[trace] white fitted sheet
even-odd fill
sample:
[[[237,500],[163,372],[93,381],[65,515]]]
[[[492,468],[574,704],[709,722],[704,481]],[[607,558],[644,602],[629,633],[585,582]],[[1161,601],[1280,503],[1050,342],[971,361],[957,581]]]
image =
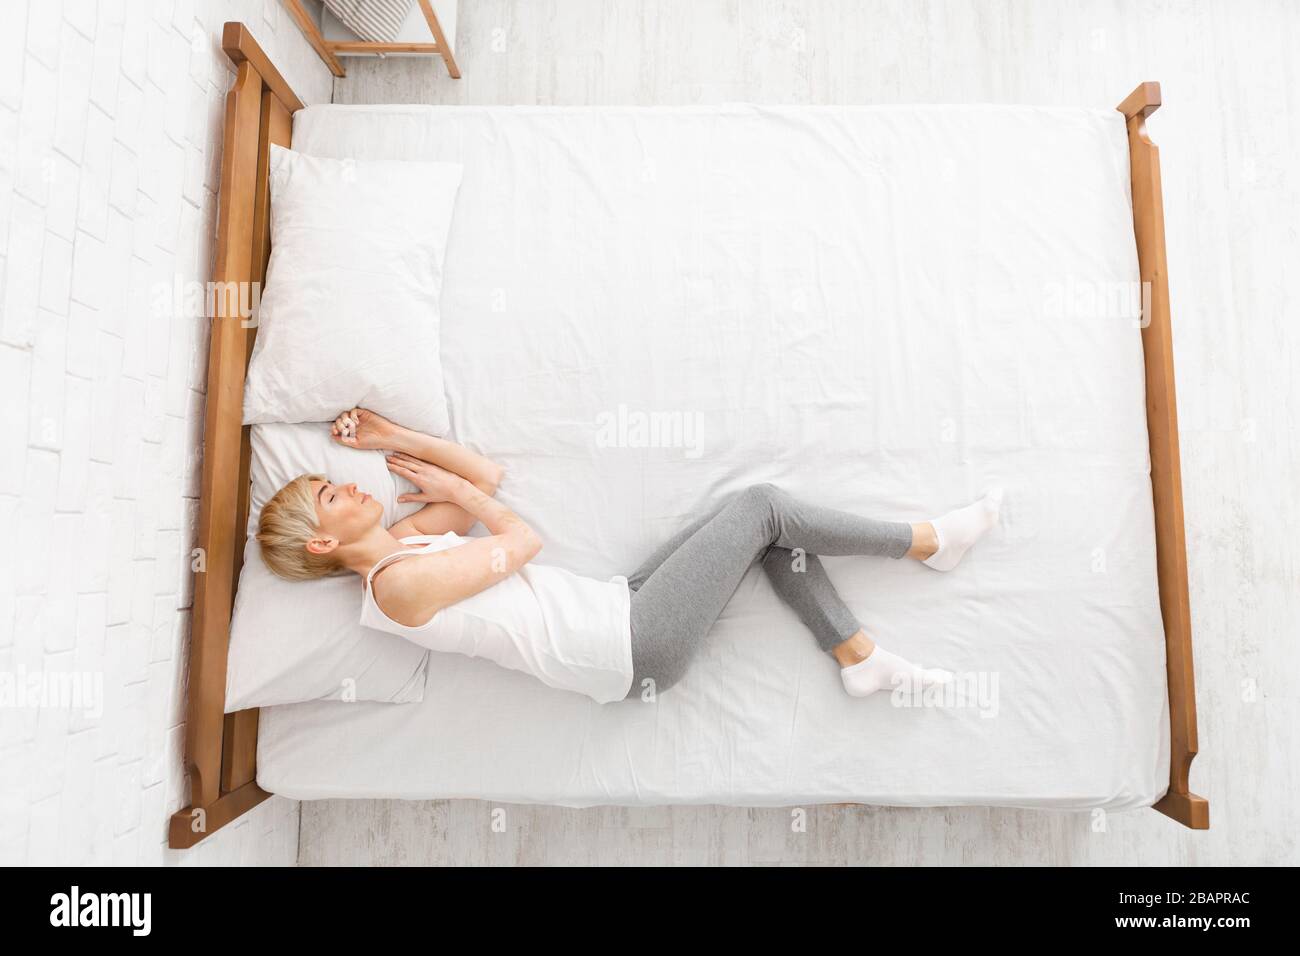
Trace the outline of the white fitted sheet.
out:
[[[294,148],[321,156],[455,161],[465,168],[446,261],[441,348],[454,434],[508,466],[500,498],[534,524],[546,543],[541,560],[600,577],[631,572],[661,539],[751,481],[768,481],[823,505],[911,520],[966,502],[995,479],[1007,488],[1003,525],[948,576],[909,562],[847,557],[825,561],[844,598],[883,645],[930,666],[998,675],[997,716],[973,707],[907,709],[844,695],[835,668],[756,570],[747,576],[684,680],[654,703],[598,704],[480,661],[434,654],[421,704],[311,702],[263,709],[259,737],[258,783],[288,797],[474,798],[569,805],[699,803],[774,805],[845,801],[900,805],[991,805],[1121,809],[1149,805],[1164,793],[1168,772],[1168,723],[1137,310],[1125,294],[1138,275],[1131,221],[1125,124],[1115,110],[978,107],[818,108],[521,108],[321,106],[296,114]],[[680,447],[647,447],[632,430],[601,434],[598,423],[623,408],[630,426],[638,413],[684,413]]]

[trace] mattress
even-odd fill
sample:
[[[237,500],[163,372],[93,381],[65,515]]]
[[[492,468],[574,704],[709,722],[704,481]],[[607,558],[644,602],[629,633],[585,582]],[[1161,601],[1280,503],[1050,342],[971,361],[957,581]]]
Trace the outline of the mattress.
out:
[[[844,695],[836,668],[755,569],[746,577],[683,681],[654,700],[598,704],[482,661],[434,654],[421,704],[316,702],[263,709],[257,750],[259,785],[287,797],[466,798],[567,805],[864,803],[1126,809],[1153,804],[1168,784],[1168,725],[1163,633],[1159,611],[1125,123],[1115,110],[996,107],[792,108],[533,108],[313,106],[295,115],[294,148],[320,156],[458,161],[465,169],[446,260],[441,346],[454,436],[507,466],[500,499],[526,518],[546,541],[540,560],[601,578],[632,571],[661,540],[749,483],[766,480],[810,501],[880,517],[916,521],[964,503],[995,482],[1007,490],[1002,525],[951,574],[877,558],[828,558],[825,565],[842,595],[877,641],[912,660],[957,671],[961,693],[920,707]]]

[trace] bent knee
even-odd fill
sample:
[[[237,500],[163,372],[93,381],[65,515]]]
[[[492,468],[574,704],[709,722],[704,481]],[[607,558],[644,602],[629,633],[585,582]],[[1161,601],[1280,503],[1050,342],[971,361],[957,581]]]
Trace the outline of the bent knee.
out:
[[[739,493],[738,499],[756,504],[769,505],[785,496],[785,492],[772,483],[765,482],[752,484]]]

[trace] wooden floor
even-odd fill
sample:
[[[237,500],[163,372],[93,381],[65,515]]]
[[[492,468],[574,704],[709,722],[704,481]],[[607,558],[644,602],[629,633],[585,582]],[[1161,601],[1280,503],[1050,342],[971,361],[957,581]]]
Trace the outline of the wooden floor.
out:
[[[1165,104],[1149,126],[1162,151],[1202,746],[1191,784],[1212,803],[1212,830],[1190,833],[1152,811],[1109,816],[978,809],[808,808],[805,831],[793,829],[791,811],[708,807],[570,810],[477,803],[323,802],[302,804],[301,863],[604,863],[1153,864],[1300,863],[1300,755],[1297,744],[1300,707],[1300,390],[1291,376],[1300,369],[1300,78],[1300,3],[1276,2],[857,2],[853,0],[474,0],[461,4],[457,53],[465,78],[455,82],[429,60],[356,63],[335,87],[336,102],[515,103],[569,104],[1003,102],[1113,106],[1141,80],[1161,80]]]

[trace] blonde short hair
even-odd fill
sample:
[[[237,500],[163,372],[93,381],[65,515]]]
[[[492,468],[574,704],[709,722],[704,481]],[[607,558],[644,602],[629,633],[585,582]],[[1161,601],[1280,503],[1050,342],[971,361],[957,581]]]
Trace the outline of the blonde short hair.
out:
[[[266,565],[279,577],[296,581],[311,580],[327,576],[337,571],[339,566],[333,556],[315,554],[307,550],[306,544],[319,532],[311,481],[328,481],[323,475],[310,474],[298,476],[278,491],[262,509],[256,536]]]

